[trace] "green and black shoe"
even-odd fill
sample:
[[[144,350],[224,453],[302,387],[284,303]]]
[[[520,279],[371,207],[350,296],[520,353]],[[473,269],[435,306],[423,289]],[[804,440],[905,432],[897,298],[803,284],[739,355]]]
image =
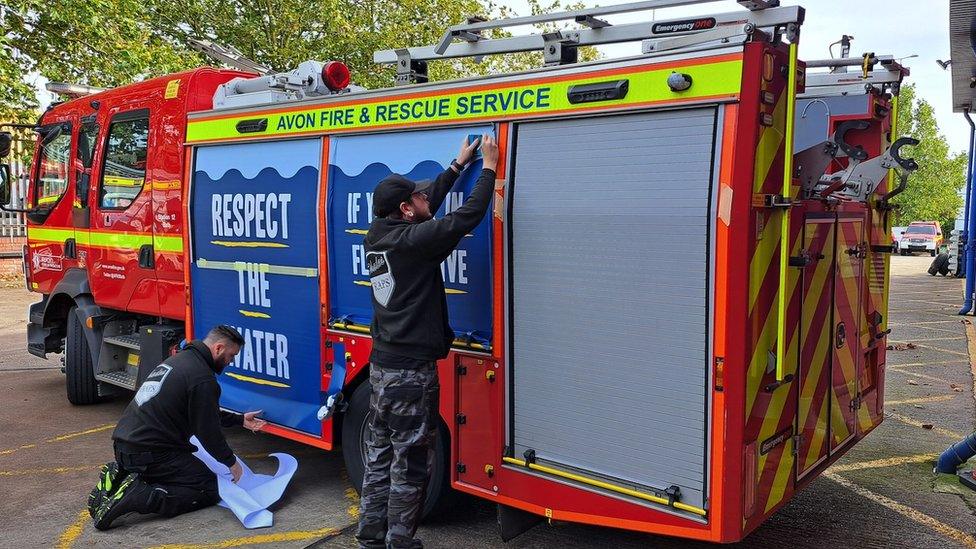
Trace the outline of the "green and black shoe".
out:
[[[97,485],[91,492],[88,499],[88,508],[91,516],[94,517],[96,511],[106,497],[114,493],[122,479],[123,475],[120,471],[118,464],[115,462],[111,462],[102,466]]]
[[[145,506],[146,486],[136,474],[132,473],[125,476],[118,484],[114,491],[99,504],[92,515],[95,528],[99,530],[106,530],[110,528],[113,521],[122,515],[133,512],[140,512]]]

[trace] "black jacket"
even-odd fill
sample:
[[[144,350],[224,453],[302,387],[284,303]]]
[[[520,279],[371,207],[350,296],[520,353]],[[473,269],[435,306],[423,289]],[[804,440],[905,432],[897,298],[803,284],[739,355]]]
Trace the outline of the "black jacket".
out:
[[[205,450],[222,463],[229,466],[234,464],[235,458],[223,435],[220,425],[241,422],[222,417],[218,406],[220,391],[216,376],[220,371],[214,362],[211,351],[202,341],[197,340],[189,343],[184,350],[167,359],[150,373],[124,412],[113,433],[113,438],[119,451],[126,453],[178,451],[193,452],[197,449],[188,441],[195,434]]]
[[[484,168],[467,200],[458,209],[442,218],[415,223],[389,218],[374,218],[364,240],[367,265],[370,273],[374,314],[371,326],[373,350],[423,361],[433,361],[447,356],[455,335],[449,324],[446,295],[440,265],[451,253],[463,237],[479,224],[491,203],[496,172]],[[438,176],[430,191],[429,200],[431,212],[437,212],[458,175],[449,168]]]

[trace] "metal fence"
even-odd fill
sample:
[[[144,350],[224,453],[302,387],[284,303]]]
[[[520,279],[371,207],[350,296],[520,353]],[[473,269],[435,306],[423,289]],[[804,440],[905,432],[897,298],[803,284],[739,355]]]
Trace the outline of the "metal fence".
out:
[[[32,154],[35,141],[34,133],[28,129],[13,129],[5,128],[4,131],[10,131],[13,136],[10,156],[6,160],[10,166],[11,176],[11,197],[10,206],[17,208],[22,208],[26,202],[27,192],[30,176]],[[0,245],[10,243],[7,241],[26,238],[26,221],[23,213],[0,211]]]

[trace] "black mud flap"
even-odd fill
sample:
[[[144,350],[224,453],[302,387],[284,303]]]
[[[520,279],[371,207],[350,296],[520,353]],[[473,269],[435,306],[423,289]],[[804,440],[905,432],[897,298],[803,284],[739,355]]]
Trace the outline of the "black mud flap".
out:
[[[543,517],[514,508],[506,505],[498,504],[497,520],[499,525],[500,536],[503,542],[507,542],[515,538],[543,521]]]

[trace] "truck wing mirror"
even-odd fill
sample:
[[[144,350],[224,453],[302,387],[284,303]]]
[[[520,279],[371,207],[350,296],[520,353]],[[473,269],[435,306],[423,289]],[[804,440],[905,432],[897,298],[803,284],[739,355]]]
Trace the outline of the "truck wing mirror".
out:
[[[0,158],[6,158],[9,154],[11,149],[12,139],[12,134],[9,132],[0,132]]]
[[[9,206],[10,202],[10,187],[11,177],[9,164],[4,163],[0,165],[0,204],[4,207]]]

